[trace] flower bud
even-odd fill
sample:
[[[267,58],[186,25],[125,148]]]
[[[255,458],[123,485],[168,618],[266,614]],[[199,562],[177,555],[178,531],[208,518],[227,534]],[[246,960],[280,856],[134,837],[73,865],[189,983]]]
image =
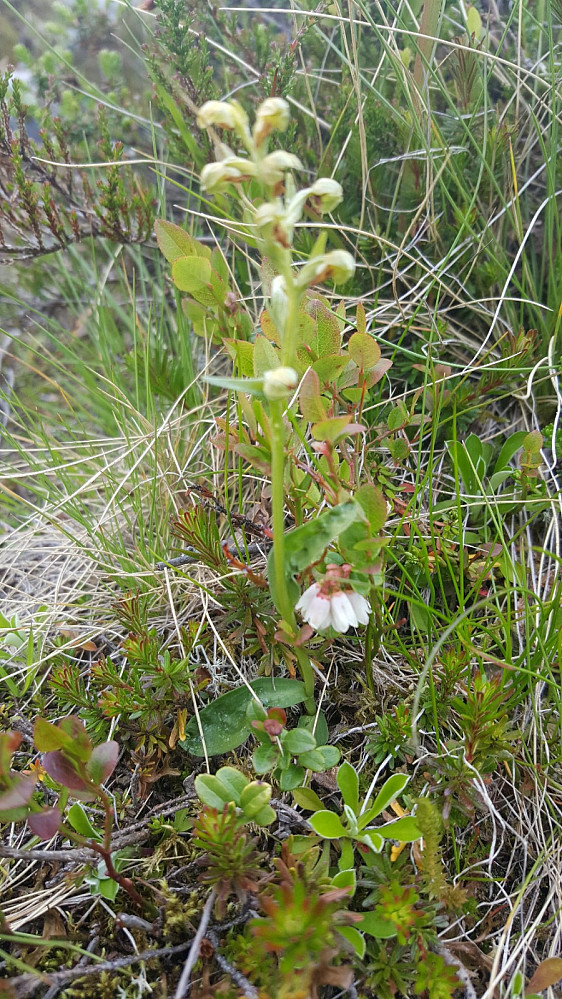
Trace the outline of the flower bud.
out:
[[[279,275],[273,278],[271,285],[270,302],[270,310],[275,326],[279,333],[283,332],[288,312],[288,299],[286,291],[286,284],[283,276]]]
[[[265,372],[263,379],[263,391],[267,399],[274,401],[277,400],[286,399],[293,391],[297,387],[299,379],[297,372],[292,368],[282,366]]]
[[[265,236],[272,239],[286,249],[291,245],[293,233],[292,226],[288,225],[285,211],[280,200],[275,200],[277,201],[265,203],[259,206],[255,213],[255,223]]]
[[[309,260],[299,273],[297,283],[300,288],[330,280],[337,284],[347,281],[354,275],[356,265],[353,256],[345,250],[335,250]]]
[[[318,178],[310,189],[310,195],[314,200],[315,206],[322,215],[333,211],[343,201],[343,190],[340,184],[336,181],[330,178]]]
[[[294,154],[281,150],[277,150],[264,157],[261,164],[261,172],[262,178],[266,184],[273,186],[283,180],[285,172],[289,170],[303,170],[304,168],[299,158]]]
[[[235,130],[240,133],[248,133],[248,117],[242,107],[235,101],[226,102],[218,101],[207,101],[200,109],[197,118],[199,128],[204,129],[214,126]]]
[[[288,126],[290,118],[290,113],[289,106],[285,100],[281,98],[268,98],[257,108],[256,118],[253,130],[253,135],[256,147],[259,147],[264,140],[275,130],[284,132]]]
[[[221,161],[209,164],[204,167],[200,176],[201,187],[210,193],[219,192],[225,189],[232,183],[239,183],[256,175],[257,171],[255,164],[250,161],[240,157],[231,156]]]

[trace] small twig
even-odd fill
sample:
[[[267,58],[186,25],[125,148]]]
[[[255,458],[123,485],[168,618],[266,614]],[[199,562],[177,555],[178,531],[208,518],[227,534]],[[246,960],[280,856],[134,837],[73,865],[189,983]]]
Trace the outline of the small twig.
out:
[[[125,927],[129,929],[137,929],[142,930],[150,934],[155,935],[156,931],[154,924],[136,915],[123,912],[117,914],[115,922],[117,927]]]
[[[0,858],[6,858],[18,860],[59,861],[67,862],[70,861],[83,862],[81,863],[91,862],[96,858],[96,854],[93,849],[81,848],[58,850],[48,850],[17,848],[0,845]]]
[[[201,562],[205,561],[203,555],[195,549],[188,549],[185,553],[179,556],[163,561],[154,564],[154,570],[163,570],[166,568],[177,568],[187,564]],[[260,555],[271,547],[271,543],[269,539],[265,539],[260,543],[253,543],[247,546],[247,553],[249,557],[252,557]]]
[[[210,941],[215,951],[214,958],[221,969],[229,975],[234,983],[243,993],[245,999],[258,999],[258,993],[256,989],[245,977],[245,976],[234,967],[218,952],[219,942],[218,936],[214,930],[208,930],[206,936]]]
[[[175,993],[174,999],[183,999],[187,992],[189,985],[191,973],[199,955],[201,943],[206,933],[215,900],[216,890],[213,888],[203,910],[199,926],[192,942],[190,950],[182,971]]]
[[[57,972],[30,974],[26,974],[10,979],[10,985],[16,996],[20,999],[33,995],[37,988],[45,984],[52,986],[58,983],[64,984],[73,980],[107,971],[114,971],[132,964],[175,955],[185,951],[191,944],[190,940],[178,945],[141,952],[83,967],[77,967]]]

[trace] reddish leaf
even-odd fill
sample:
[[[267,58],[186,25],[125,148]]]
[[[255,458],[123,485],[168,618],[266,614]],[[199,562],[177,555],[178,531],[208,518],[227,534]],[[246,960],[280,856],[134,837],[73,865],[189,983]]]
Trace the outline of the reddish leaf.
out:
[[[380,381],[386,373],[392,366],[393,362],[388,359],[381,358],[372,368],[365,372],[365,381],[367,388],[370,388]]]
[[[88,775],[94,783],[100,784],[108,778],[115,768],[119,757],[120,748],[118,743],[113,739],[95,747],[88,762],[86,767]]]
[[[28,816],[28,824],[32,832],[42,840],[50,840],[58,831],[62,817],[60,811],[56,808],[51,808],[45,807],[42,811]]]
[[[280,735],[284,728],[283,724],[275,719],[269,718],[271,719],[266,719],[263,723],[263,729],[272,739]]]
[[[526,987],[526,992],[540,992],[557,983],[562,977],[562,959],[558,958],[548,958],[541,962]]]
[[[0,780],[6,777],[10,770],[12,754],[17,750],[21,742],[22,738],[21,734],[17,732],[7,732],[0,735]]]
[[[57,782],[70,790],[85,791],[89,790],[88,785],[78,774],[73,764],[65,757],[61,751],[57,750],[45,754],[42,759],[42,763],[44,768],[50,777]]]
[[[279,707],[273,707],[268,709],[267,716],[270,719],[274,719],[281,723],[284,726],[287,720],[287,716],[285,710]]]
[[[21,775],[11,770],[8,776],[12,778],[13,782],[9,788],[0,794],[0,812],[12,810],[27,805],[33,794],[38,779],[32,775]]]
[[[2,737],[6,739],[8,747],[11,752],[15,752],[19,747],[21,743],[23,738],[21,733],[16,731],[12,731],[5,733]]]

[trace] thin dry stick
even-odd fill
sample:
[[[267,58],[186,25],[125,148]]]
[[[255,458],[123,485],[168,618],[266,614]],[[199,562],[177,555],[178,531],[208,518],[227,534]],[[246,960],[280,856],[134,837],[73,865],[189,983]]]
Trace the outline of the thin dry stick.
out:
[[[174,999],[184,999],[188,989],[192,970],[199,956],[200,946],[205,934],[210,920],[211,914],[215,899],[216,892],[213,888],[204,908],[199,925],[179,980],[175,994]]]
[[[237,986],[243,993],[245,999],[258,999],[258,993],[255,987],[246,979],[244,975],[235,968],[223,957],[218,952],[219,941],[217,935],[213,930],[208,930],[208,937],[215,950],[214,958],[220,968],[228,974]]]
[[[145,951],[82,967],[76,967],[66,970],[47,973],[43,972],[32,975],[27,973],[10,979],[10,986],[19,999],[33,995],[38,988],[43,985],[65,984],[70,981],[107,971],[113,971],[130,966],[132,964],[168,957],[183,952],[189,945],[189,941],[178,945]]]

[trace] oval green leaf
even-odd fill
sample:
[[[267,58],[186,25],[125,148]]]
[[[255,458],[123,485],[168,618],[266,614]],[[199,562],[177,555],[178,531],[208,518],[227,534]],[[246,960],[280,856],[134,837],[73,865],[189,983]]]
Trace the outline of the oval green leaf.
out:
[[[251,692],[245,684],[222,695],[202,709],[199,715],[208,755],[212,756],[229,752],[245,742],[252,730],[245,714],[253,692],[266,707],[289,707],[301,703],[305,698],[305,691],[303,682],[287,678],[267,678],[263,677],[249,683]],[[178,744],[191,755],[201,757],[205,755],[199,732],[196,718],[192,717],[188,722],[185,739]]]
[[[322,810],[312,815],[308,820],[315,832],[323,838],[330,839],[338,839],[341,837],[346,837],[347,833],[338,815],[328,810]]]

